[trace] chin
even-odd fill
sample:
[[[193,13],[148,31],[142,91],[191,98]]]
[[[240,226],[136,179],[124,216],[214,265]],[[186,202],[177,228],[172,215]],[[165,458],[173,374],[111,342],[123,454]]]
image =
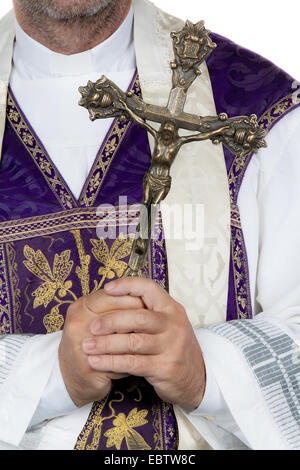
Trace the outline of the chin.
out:
[[[61,19],[68,19],[73,18],[77,16],[91,16],[101,11],[107,7],[116,3],[117,0],[39,0],[39,9],[41,9],[45,12],[50,16],[54,18]],[[37,1],[35,0],[29,0],[32,1]]]

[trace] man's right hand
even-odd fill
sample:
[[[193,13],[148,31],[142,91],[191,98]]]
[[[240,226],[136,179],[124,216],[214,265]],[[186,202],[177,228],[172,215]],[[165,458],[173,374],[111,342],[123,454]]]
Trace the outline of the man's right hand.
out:
[[[83,406],[89,403],[103,399],[109,393],[111,389],[113,379],[119,379],[126,376],[125,374],[118,374],[111,372],[99,372],[92,370],[89,364],[87,354],[84,353],[82,347],[84,340],[91,337],[91,324],[102,314],[116,310],[142,308],[145,306],[140,298],[128,296],[118,297],[109,296],[103,289],[88,296],[79,299],[70,305],[67,313],[61,341],[59,348],[59,361],[62,374],[66,388],[72,400],[77,407]]]

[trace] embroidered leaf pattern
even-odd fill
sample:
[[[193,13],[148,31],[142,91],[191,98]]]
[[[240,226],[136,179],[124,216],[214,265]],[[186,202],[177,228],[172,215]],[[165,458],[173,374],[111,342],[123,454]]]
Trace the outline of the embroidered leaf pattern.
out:
[[[133,240],[127,236],[127,238],[121,233],[117,239],[113,243],[110,249],[108,248],[107,244],[103,238],[96,240],[91,240],[92,246],[93,244],[92,252],[95,257],[100,263],[104,265],[99,268],[99,274],[105,278],[112,279],[116,276],[120,278],[127,267],[127,264],[122,260],[130,254],[132,248]]]
[[[66,250],[59,254],[55,254],[53,265],[53,271],[52,271],[44,254],[39,250],[35,251],[27,245],[24,248],[24,255],[26,259],[23,262],[27,269],[44,282],[31,294],[35,298],[33,307],[36,308],[42,305],[46,308],[53,299],[58,289],[61,297],[65,296],[67,291],[72,287],[72,281],[66,281],[73,267],[73,261],[70,260],[70,250]]]
[[[120,235],[114,242],[111,248],[111,255],[114,259],[119,260],[120,260],[128,256],[130,253],[132,245],[132,240],[128,238],[124,238],[124,234],[120,234]]]
[[[49,306],[48,305],[53,299],[55,295],[57,289],[56,282],[46,281],[33,292],[32,295],[35,299],[34,300],[33,307],[36,308],[42,305],[45,307]]]
[[[91,239],[91,242],[93,246],[92,251],[93,254],[98,261],[106,267],[109,263],[110,253],[107,245],[103,238],[98,239],[100,240]]]
[[[46,329],[47,333],[51,333],[55,332],[60,331],[64,323],[64,317],[59,312],[59,306],[55,306],[51,311],[50,313],[45,315],[43,319],[43,323]]]
[[[151,449],[142,436],[133,428],[145,425],[148,421],[144,418],[147,416],[148,412],[147,410],[142,410],[138,411],[135,407],[127,416],[123,413],[118,414],[113,423],[114,427],[105,432],[104,436],[108,438],[106,445],[107,449],[108,448],[115,446],[117,450],[120,450],[123,441],[125,438],[128,450],[149,450]]]
[[[141,426],[145,424],[147,424],[147,420],[145,418],[149,412],[146,410],[137,411],[137,408],[133,408],[135,409],[131,410],[127,418],[127,424],[131,427],[136,427]]]
[[[70,261],[70,250],[66,250],[59,255],[55,253],[53,268],[53,278],[59,281],[63,284],[64,282],[70,274],[71,271],[73,266],[73,261]]]
[[[126,435],[125,437],[128,450],[150,450],[151,448],[146,442],[140,434],[133,429],[130,429],[130,430]]]
[[[36,252],[31,248],[27,244],[24,248],[24,254],[28,261],[24,261],[24,264],[27,268],[30,271],[38,277],[43,280],[47,280],[48,278],[52,276],[51,269],[47,260],[43,253],[39,250]]]

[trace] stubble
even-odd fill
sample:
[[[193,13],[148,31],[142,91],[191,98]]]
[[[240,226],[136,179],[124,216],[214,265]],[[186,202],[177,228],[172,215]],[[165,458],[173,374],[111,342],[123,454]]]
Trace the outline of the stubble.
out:
[[[39,42],[54,51],[66,54],[72,54],[85,51],[93,47],[103,41],[113,33],[119,26],[124,19],[130,7],[131,0],[14,0],[14,5],[17,19],[26,33]]]

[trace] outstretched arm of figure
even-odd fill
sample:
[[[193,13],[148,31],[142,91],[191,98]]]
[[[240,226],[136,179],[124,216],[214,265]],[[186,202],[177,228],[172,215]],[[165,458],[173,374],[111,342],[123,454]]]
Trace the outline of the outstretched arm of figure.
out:
[[[125,100],[119,99],[121,100],[119,100],[124,107],[124,111],[129,115],[130,119],[131,119],[136,122],[136,123],[147,131],[151,133],[151,135],[155,138],[157,135],[157,131],[151,126],[143,119],[139,116],[133,111],[130,108],[127,104]]]
[[[184,144],[196,141],[202,141],[206,140],[211,139],[214,137],[216,137],[224,132],[225,130],[231,128],[229,127],[231,126],[227,125],[213,131],[211,131],[195,134],[188,136],[184,136],[180,138],[179,143],[180,146],[184,145]]]

